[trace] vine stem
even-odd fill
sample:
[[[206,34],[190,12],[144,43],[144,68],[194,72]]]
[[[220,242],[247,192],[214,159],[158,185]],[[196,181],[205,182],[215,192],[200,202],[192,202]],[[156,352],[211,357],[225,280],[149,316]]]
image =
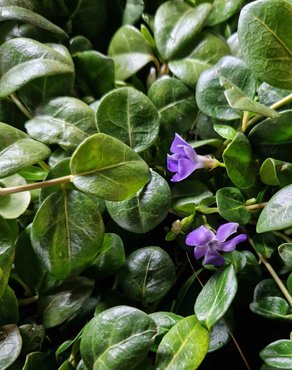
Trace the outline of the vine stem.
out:
[[[284,240],[288,243],[292,243],[292,239],[288,237],[288,236],[281,232],[277,231],[272,231],[273,234],[278,236]]]
[[[271,265],[262,254],[258,253],[254,246],[254,245],[251,239],[249,237],[249,241],[252,246],[254,249],[260,260],[264,265],[272,277],[287,300],[290,306],[292,307],[292,297],[286,288],[277,274]]]
[[[27,118],[31,119],[33,116],[32,114],[24,105],[18,98],[16,95],[17,94],[11,94],[10,97],[11,99],[15,104]]]
[[[267,203],[268,202],[262,202],[264,203],[260,203],[248,205],[245,206],[246,209],[253,210],[257,209],[264,208]]]
[[[33,183],[14,187],[2,188],[0,188],[0,197],[3,196],[20,192],[29,191],[31,190],[44,188],[56,185],[61,184],[67,183],[72,181],[73,177],[72,175],[68,175],[66,176],[41,182]]]

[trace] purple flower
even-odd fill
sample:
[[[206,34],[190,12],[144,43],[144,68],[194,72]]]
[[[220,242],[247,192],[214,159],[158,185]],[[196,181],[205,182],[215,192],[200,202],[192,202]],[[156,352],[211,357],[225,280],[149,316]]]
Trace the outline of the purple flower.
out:
[[[186,240],[186,244],[190,246],[194,246],[194,255],[197,260],[203,256],[204,256],[203,264],[211,264],[215,266],[223,265],[225,259],[220,255],[218,251],[223,251],[227,252],[231,251],[235,249],[236,245],[246,240],[247,236],[244,234],[240,234],[228,240],[229,236],[233,234],[237,231],[239,224],[231,222],[222,225],[219,227],[216,234],[205,226],[201,226],[196,229],[188,234]]]
[[[171,181],[176,182],[180,181],[188,177],[191,173],[197,169],[202,168],[212,168],[216,167],[220,163],[215,159],[210,158],[204,156],[198,155],[191,145],[186,142],[177,132],[170,148],[172,154],[167,156],[167,169],[171,172],[177,172],[171,179]]]

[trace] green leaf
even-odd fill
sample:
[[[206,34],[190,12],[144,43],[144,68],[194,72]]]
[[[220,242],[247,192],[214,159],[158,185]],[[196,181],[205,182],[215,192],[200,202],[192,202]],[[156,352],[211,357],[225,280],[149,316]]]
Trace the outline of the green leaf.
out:
[[[1,327],[0,336],[0,369],[4,370],[14,363],[14,362],[18,357],[21,351],[22,341],[19,331],[18,326],[12,324]]]
[[[4,293],[9,279],[10,273],[14,258],[14,249],[15,251],[14,245],[15,237],[8,223],[0,216],[0,231],[1,229],[0,238],[0,299]]]
[[[113,59],[115,67],[115,73],[116,79],[125,80],[132,76],[147,64],[152,61],[154,57],[151,49],[140,32],[133,26],[129,25],[125,25],[118,29],[112,38],[109,47],[108,54]]]
[[[23,370],[36,370],[40,369],[45,370],[55,370],[56,368],[56,364],[54,358],[54,357],[51,353],[39,352],[30,352],[26,357],[25,363],[22,369]]]
[[[259,354],[263,361],[270,366],[273,366],[277,368],[285,369],[289,370],[292,366],[292,341],[283,339],[282,340],[278,340],[272,343],[271,343],[262,350],[261,350]]]
[[[22,193],[17,193],[0,197],[0,214],[3,218],[8,219],[13,219],[18,218],[22,214],[23,214],[28,207],[30,203],[31,197],[29,192],[20,192]],[[13,175],[5,178],[0,179],[0,187],[9,187],[25,185],[26,181],[18,174]]]
[[[281,320],[292,322],[292,314],[288,314],[290,313],[289,305],[286,300],[280,297],[269,296],[253,302],[250,305],[251,311],[261,316],[268,318],[268,319]]]
[[[94,282],[84,277],[80,276],[68,281],[54,290],[48,295],[41,296],[38,303],[43,317],[43,323],[46,328],[52,328],[62,323],[74,315],[84,304],[91,294],[94,287]]]
[[[237,131],[232,127],[227,125],[223,125],[215,124],[213,127],[216,132],[223,138],[229,140],[233,140],[236,135]]]
[[[128,145],[137,152],[140,152],[152,145],[158,134],[159,128],[159,118],[157,110],[151,101],[144,94],[133,88],[129,87],[125,87],[114,90],[103,97],[99,104],[96,115],[98,131],[113,136]]]
[[[230,54],[230,51],[225,41],[218,37],[210,33],[203,33],[201,38],[199,42],[190,54],[186,57],[182,59],[174,60],[170,61],[169,66],[172,73],[183,82],[190,87],[194,89],[201,73],[207,69],[211,68],[215,64],[224,56]]]
[[[200,76],[197,85],[196,94],[196,98],[199,109],[205,114],[214,118],[224,120],[234,120],[240,118],[240,114],[229,105],[224,94],[225,90],[221,84],[220,79],[224,78],[224,81],[231,83],[241,89],[248,98],[252,99],[255,93],[256,86],[256,82],[252,74],[243,61],[237,58],[229,56],[225,56],[214,67],[203,72]]]
[[[234,0],[230,2],[229,0],[212,0],[211,3],[213,3],[213,7],[211,13],[208,18],[206,22],[208,26],[213,26],[223,22],[230,18],[233,15],[239,10],[244,2],[244,0]],[[205,2],[206,0],[200,0]],[[209,2],[211,1],[207,0]]]
[[[131,197],[149,181],[150,177],[150,172],[147,164],[141,158],[141,157],[130,148],[118,140],[105,134],[100,133],[91,136],[80,145],[72,155],[70,166],[73,177],[73,182],[76,187],[83,191],[95,194],[107,200],[120,201]]]
[[[267,158],[263,163],[260,169],[260,176],[261,180],[264,184],[276,186],[281,185],[279,186],[283,187],[292,183],[292,164],[287,162],[281,161],[271,158]]]
[[[244,189],[251,187],[255,183],[257,173],[256,168],[253,162],[251,145],[250,145],[249,141],[243,133],[238,132],[235,137],[232,141],[223,152],[223,159],[226,167],[227,173],[232,182],[239,188]]]
[[[151,170],[151,179],[133,198],[118,202],[111,202],[107,201],[106,204],[107,209],[112,219],[120,226],[126,230],[137,233],[144,233],[153,229],[163,221],[167,215],[170,206],[171,198],[171,194],[169,186],[165,179],[155,172]]]
[[[216,200],[220,215],[227,220],[232,222],[236,222],[240,224],[245,225],[249,222],[251,215],[249,211],[245,207],[245,200],[242,194],[239,189],[232,187],[225,187],[218,190],[216,194]]]
[[[76,74],[77,80],[82,90],[87,95],[91,95],[98,98],[109,91],[114,88],[114,63],[112,59],[96,51],[92,50],[75,53],[73,58],[76,70]]]
[[[37,325],[34,323],[32,324],[25,324],[20,326],[19,329],[22,339],[22,355],[24,355],[28,353],[40,350],[42,344],[45,338],[45,330],[43,326],[44,325]]]
[[[29,136],[23,132],[15,128],[4,123],[0,123],[0,178],[15,174],[17,172],[21,169],[39,162],[47,158],[50,154],[50,149],[45,145],[29,138]]]
[[[42,16],[30,10],[23,7],[17,6],[0,6],[0,22],[7,21],[18,21],[30,24],[37,27],[54,34],[59,38],[63,39],[68,37],[66,33],[62,29],[51,22]]]
[[[290,267],[292,267],[292,243],[282,243],[278,248],[278,252],[281,258],[285,264],[286,265]]]
[[[171,259],[167,253],[159,247],[155,247],[151,246],[138,249],[128,256],[124,265],[118,272],[118,281],[127,296],[134,300],[141,302],[146,305],[158,302],[166,295],[173,285],[175,281],[175,267]]]
[[[284,229],[292,226],[292,185],[288,185],[280,190],[275,194],[272,197],[264,208],[259,217],[256,230],[259,234],[267,231],[278,230]]]
[[[210,341],[209,346],[208,353],[211,352],[215,351],[227,344],[227,343],[230,339],[229,329],[224,319],[220,319],[215,325],[211,333],[210,334]]]
[[[255,233],[255,234],[252,239],[253,241],[254,247],[258,253],[262,254],[265,258],[270,258],[279,245],[279,243],[277,239],[273,233],[269,232],[268,233],[264,233],[260,234]]]
[[[51,100],[37,109],[37,115],[32,119],[26,122],[25,127],[29,135],[33,138],[47,144],[58,144],[65,149],[74,149],[85,139],[96,132],[94,111],[80,100],[70,97],[60,97]]]
[[[160,6],[157,11],[154,18],[154,36],[158,50],[162,57],[167,60],[188,55],[194,45],[194,41],[197,35],[202,29],[211,10],[211,4],[203,4],[194,8],[182,2],[167,1]]]
[[[52,194],[46,198],[37,212],[32,225],[31,234],[32,244],[35,252],[45,268],[57,279],[64,279],[70,276],[78,274],[88,266],[96,257],[100,249],[103,240],[104,228],[102,219],[94,200],[86,194],[72,190],[65,190],[65,189]]]
[[[290,294],[292,295],[292,272],[291,272],[288,277],[287,280],[287,287]]]
[[[0,326],[2,326],[8,324],[17,324],[17,323],[19,319],[19,314],[18,303],[17,298],[13,290],[7,285],[1,298],[0,299]]]
[[[125,252],[123,242],[119,235],[112,233],[106,233],[104,236],[103,243],[100,249],[100,251],[97,257],[90,266],[90,271],[95,278],[104,278],[115,273],[118,269],[122,267],[125,261]]]
[[[195,315],[192,315],[184,318],[171,328],[167,334],[163,338],[158,348],[155,369],[158,370],[173,370],[186,369],[193,370],[197,369],[204,358],[207,352],[209,344],[209,332],[202,326],[200,324]]]
[[[199,321],[210,330],[224,315],[230,306],[234,298],[237,291],[237,281],[233,265],[229,265],[228,267],[222,268],[215,273],[207,282],[198,296],[194,308]]]
[[[148,95],[150,99],[154,104],[158,110],[160,117],[160,124],[168,128],[172,131],[181,134],[185,133],[194,123],[197,112],[196,102],[194,94],[184,83],[175,78],[169,77],[162,77],[154,82],[149,90]]]
[[[122,23],[125,24],[133,24],[137,22],[141,16],[144,10],[144,1],[142,0],[128,0],[126,1],[125,10],[124,8]]]
[[[140,363],[146,356],[148,351],[153,344],[156,332],[156,326],[154,321],[145,313],[135,308],[124,306],[116,306],[100,313],[91,320],[86,326],[82,336],[80,349],[82,358],[87,368],[95,370],[118,369],[123,370],[131,368]]]
[[[255,76],[261,80],[279,88],[288,89],[292,89],[292,41],[290,35],[290,21],[292,17],[292,5],[290,1],[282,0],[260,0],[245,6],[242,10],[239,18],[238,27],[238,33],[242,56],[249,66]]]
[[[281,100],[287,96],[292,93],[292,90],[280,89],[272,86],[266,83],[262,83],[257,90],[257,93],[259,98],[259,102],[268,106],[269,106]]]

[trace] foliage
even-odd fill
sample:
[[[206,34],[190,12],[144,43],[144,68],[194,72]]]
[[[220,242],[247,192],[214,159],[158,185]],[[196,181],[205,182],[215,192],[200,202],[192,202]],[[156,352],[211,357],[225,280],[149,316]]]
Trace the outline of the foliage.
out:
[[[290,0],[58,0],[0,0],[0,370],[48,370],[157,369],[182,370],[230,368],[292,369],[292,344],[288,326],[292,320],[292,128],[292,40],[291,36],[292,4]]]

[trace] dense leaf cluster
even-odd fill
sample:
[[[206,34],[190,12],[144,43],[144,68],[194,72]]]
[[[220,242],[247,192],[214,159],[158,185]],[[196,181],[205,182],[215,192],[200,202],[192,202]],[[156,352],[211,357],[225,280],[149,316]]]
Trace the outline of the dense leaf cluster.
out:
[[[132,369],[179,370],[233,368],[292,369],[292,342],[289,338],[289,325],[292,319],[292,125],[292,40],[291,36],[292,4],[290,0],[110,0],[0,0],[0,369],[23,370],[113,370]],[[203,225],[214,232],[225,223],[236,225],[247,240],[231,252],[223,252],[224,266],[203,265],[194,258],[192,247],[186,245],[186,235]],[[198,158],[212,158],[216,164],[212,169],[199,167],[185,180],[173,183],[165,160],[177,132],[199,154]]]

